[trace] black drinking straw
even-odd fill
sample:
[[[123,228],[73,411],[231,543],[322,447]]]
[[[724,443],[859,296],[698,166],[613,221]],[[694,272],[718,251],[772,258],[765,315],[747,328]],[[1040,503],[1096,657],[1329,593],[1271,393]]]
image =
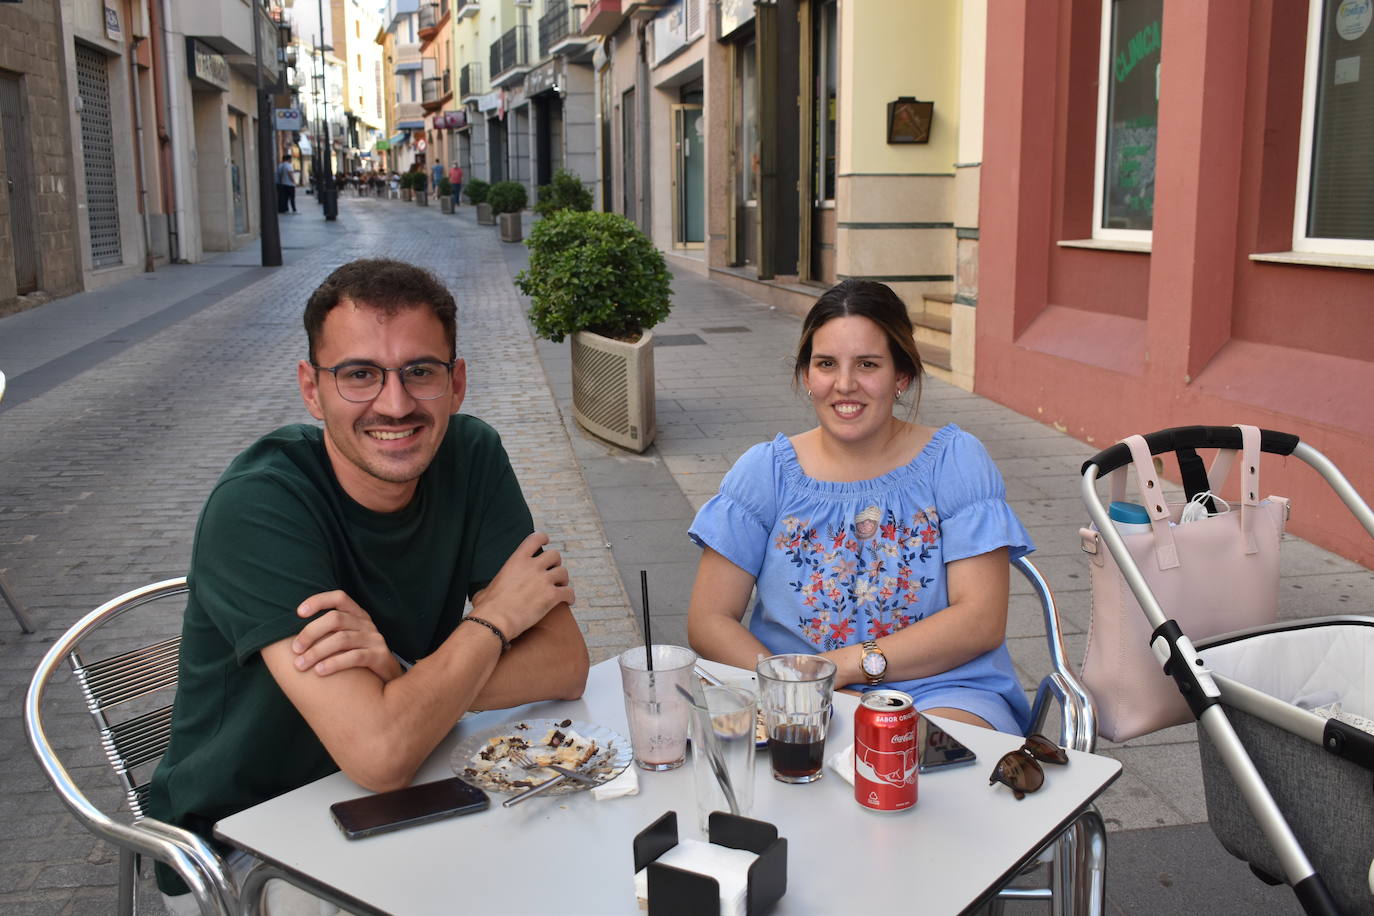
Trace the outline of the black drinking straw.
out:
[[[640,570],[640,576],[642,599],[643,623],[646,654],[647,671],[653,672],[652,655],[652,644],[650,626],[650,617],[649,598],[647,582],[647,570]]]

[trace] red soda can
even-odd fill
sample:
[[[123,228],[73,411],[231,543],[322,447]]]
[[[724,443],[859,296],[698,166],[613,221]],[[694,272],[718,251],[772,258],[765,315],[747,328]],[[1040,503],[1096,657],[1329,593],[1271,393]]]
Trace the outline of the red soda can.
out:
[[[918,795],[919,750],[917,746],[917,714],[912,699],[904,692],[893,690],[876,690],[864,694],[857,709],[854,724],[854,778],[855,799],[862,806],[876,812],[895,812],[910,809],[916,804]]]

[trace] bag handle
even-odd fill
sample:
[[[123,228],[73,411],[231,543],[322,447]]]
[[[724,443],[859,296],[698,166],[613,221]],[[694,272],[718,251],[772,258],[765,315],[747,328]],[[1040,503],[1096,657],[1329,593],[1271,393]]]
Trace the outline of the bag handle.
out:
[[[1241,451],[1242,463],[1240,474],[1241,508],[1241,526],[1247,555],[1258,553],[1258,545],[1252,528],[1254,512],[1258,505],[1260,455],[1261,451],[1261,430],[1254,426],[1235,424],[1241,435],[1242,445]],[[1218,452],[1208,473],[1209,486],[1214,493],[1220,488],[1235,461],[1236,451],[1223,449]]]

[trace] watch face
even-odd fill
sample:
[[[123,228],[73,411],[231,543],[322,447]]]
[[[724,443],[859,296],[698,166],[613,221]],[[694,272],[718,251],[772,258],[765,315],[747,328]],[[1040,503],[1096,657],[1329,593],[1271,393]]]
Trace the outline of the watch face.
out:
[[[872,676],[879,676],[886,670],[886,659],[880,652],[867,652],[862,657],[861,662],[861,666],[865,673]]]

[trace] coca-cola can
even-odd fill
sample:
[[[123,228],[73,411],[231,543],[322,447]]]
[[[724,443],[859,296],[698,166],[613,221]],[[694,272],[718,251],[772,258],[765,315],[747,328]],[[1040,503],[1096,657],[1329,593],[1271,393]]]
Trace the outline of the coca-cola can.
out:
[[[857,709],[854,725],[854,778],[855,799],[861,806],[876,812],[896,812],[910,809],[916,804],[918,795],[919,750],[917,746],[917,713],[911,698],[900,690],[876,690],[864,694]]]

